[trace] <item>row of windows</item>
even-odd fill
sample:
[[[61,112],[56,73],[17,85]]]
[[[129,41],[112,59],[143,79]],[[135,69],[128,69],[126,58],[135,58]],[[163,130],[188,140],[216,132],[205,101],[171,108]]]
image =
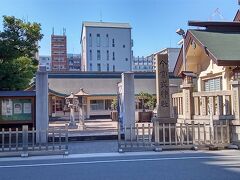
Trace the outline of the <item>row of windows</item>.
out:
[[[66,67],[64,66],[53,66],[53,69],[66,69]]]
[[[111,108],[112,100],[108,99],[110,100],[107,99],[105,100],[90,100],[90,109],[93,110],[110,110]]]
[[[99,50],[97,50],[97,60],[101,60],[101,51]],[[107,50],[106,53],[106,60],[109,60],[109,50]],[[115,60],[115,52],[112,52],[112,60]],[[90,60],[92,60],[92,50],[90,50]]]
[[[53,54],[66,54],[66,52],[64,51],[54,51]]]
[[[53,61],[64,62],[65,60],[65,58],[63,57],[55,57],[54,56]]]
[[[97,50],[97,60],[101,60],[101,51],[99,50]],[[89,51],[90,60],[93,60],[92,56],[93,56],[92,50]],[[107,50],[106,53],[106,60],[109,60],[109,50]],[[115,60],[115,52],[112,52],[112,60]],[[128,61],[128,58],[125,58],[125,61]]]
[[[99,47],[101,46],[101,38],[100,34],[97,34],[96,39],[96,46]],[[109,37],[107,33],[104,41],[103,42],[105,43],[102,43],[102,46],[105,44],[106,47],[109,47]],[[89,37],[89,46],[92,47],[92,35],[90,32]],[[111,46],[114,47],[115,47],[115,39],[113,38],[111,42]],[[123,45],[123,48],[125,48],[125,45]]]
[[[51,41],[56,42],[64,42],[65,40],[65,39],[60,37],[58,38],[55,37],[51,39],[53,40]]]
[[[110,70],[110,66],[111,65],[107,64],[107,68],[106,71],[110,71],[112,70],[114,73],[115,69],[115,65],[112,66],[112,69]],[[97,71],[102,71],[101,66],[101,65],[99,62],[97,65]],[[90,71],[93,71],[93,66],[91,62],[90,65]]]

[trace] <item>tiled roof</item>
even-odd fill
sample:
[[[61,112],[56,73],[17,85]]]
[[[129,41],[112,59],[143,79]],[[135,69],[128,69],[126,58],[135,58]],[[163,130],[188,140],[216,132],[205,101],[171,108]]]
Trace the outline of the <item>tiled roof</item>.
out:
[[[239,51],[240,43],[240,31],[238,32],[214,32],[203,30],[189,30],[193,35],[193,36],[201,42],[213,55],[216,59],[218,61],[240,61],[240,49]]]

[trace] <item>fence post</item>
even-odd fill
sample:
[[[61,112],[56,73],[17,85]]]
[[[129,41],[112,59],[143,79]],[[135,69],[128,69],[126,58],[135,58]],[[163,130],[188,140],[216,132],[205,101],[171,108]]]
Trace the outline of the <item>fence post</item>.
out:
[[[10,127],[9,132],[9,151],[11,151],[12,143],[12,129]]]
[[[224,143],[223,136],[223,124],[221,120],[220,124],[221,132],[221,143]]]
[[[182,123],[180,123],[180,142],[182,146],[183,144],[183,136]]]
[[[28,125],[23,125],[22,128],[22,135],[23,149],[23,154],[22,152],[21,157],[27,157],[28,155]]]
[[[18,142],[19,144],[18,135],[18,128],[16,128],[16,149],[18,152]]]
[[[166,137],[165,130],[165,123],[162,124],[163,134],[163,144],[165,147],[165,135]]]
[[[201,139],[200,135],[201,137],[200,132],[200,123],[198,123],[198,144],[200,144]]]
[[[204,144],[206,144],[206,126],[205,121],[203,126],[204,128],[204,133],[203,131],[204,135]]]
[[[171,132],[171,124],[169,122],[169,145],[172,145],[172,141]]]
[[[68,153],[68,124],[65,124],[65,155],[69,154]]]
[[[229,122],[230,121],[226,120],[227,132],[227,143],[230,143],[230,135],[229,126]]]
[[[137,123],[136,126],[136,134],[137,138],[136,136],[137,142],[137,146],[139,146],[139,127]]]
[[[195,132],[194,121],[192,121],[192,140],[193,146],[195,143]]]
[[[189,126],[190,125],[186,124],[186,131],[187,141],[187,145],[189,145]]]
[[[155,145],[158,146],[159,146],[159,123],[156,119],[154,122],[154,130],[155,136],[154,134],[155,141]]]
[[[4,139],[5,141],[5,135],[4,128],[2,128],[2,151],[6,150],[5,149],[5,144]]]

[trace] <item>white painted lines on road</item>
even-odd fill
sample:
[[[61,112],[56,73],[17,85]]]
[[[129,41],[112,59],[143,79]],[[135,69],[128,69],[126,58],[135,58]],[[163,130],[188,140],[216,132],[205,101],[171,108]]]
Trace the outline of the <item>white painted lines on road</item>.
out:
[[[69,162],[50,163],[45,163],[27,164],[9,165],[4,165],[0,166],[0,168],[16,168],[29,167],[33,167],[50,166],[55,166],[72,165],[91,164],[108,163],[112,163],[131,162],[136,162],[153,161],[157,161],[176,160],[185,160],[204,159],[224,159],[228,158],[235,159],[235,160],[238,159],[240,160],[240,156],[190,156],[188,157],[171,157],[153,158],[147,158],[129,159],[123,159],[105,160],[87,161]]]

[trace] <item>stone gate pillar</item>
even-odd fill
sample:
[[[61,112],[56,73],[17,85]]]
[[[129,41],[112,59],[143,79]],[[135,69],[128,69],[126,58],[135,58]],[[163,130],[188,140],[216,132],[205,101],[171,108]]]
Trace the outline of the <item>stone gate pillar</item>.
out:
[[[46,66],[39,66],[38,70],[36,74],[36,130],[40,132],[40,135],[37,135],[36,138],[37,142],[46,143],[47,141],[46,131],[48,128],[49,119],[48,112],[48,74],[46,70]]]
[[[122,73],[122,94],[121,92],[122,106],[123,110],[122,111],[123,125],[129,128],[130,126],[134,127],[135,125],[135,99],[134,80],[134,73],[132,72],[124,72],[126,73]],[[126,133],[125,131],[125,135],[127,139],[130,139],[130,132],[129,129]],[[133,131],[132,133],[132,139],[136,138],[135,137],[135,133]]]

